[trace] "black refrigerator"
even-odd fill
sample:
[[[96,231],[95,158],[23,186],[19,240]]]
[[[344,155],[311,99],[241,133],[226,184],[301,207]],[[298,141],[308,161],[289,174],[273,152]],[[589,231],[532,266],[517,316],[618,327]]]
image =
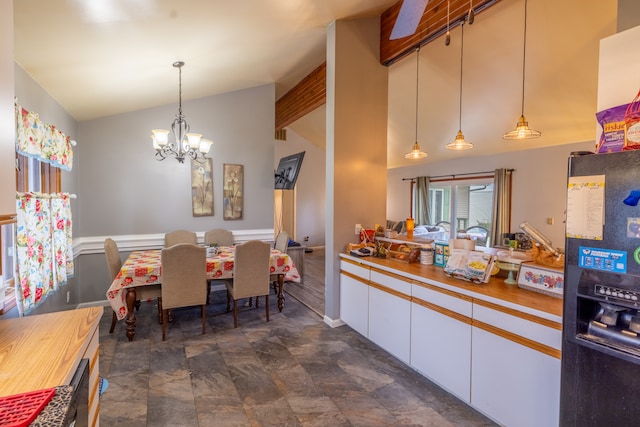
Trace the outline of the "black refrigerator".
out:
[[[565,276],[561,378],[560,426],[640,426],[640,202],[640,150],[605,154],[572,153],[569,159],[566,216]]]

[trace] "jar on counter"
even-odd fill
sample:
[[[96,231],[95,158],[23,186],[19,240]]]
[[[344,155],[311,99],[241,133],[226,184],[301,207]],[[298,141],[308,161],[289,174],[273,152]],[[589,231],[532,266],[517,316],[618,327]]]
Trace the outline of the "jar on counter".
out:
[[[420,252],[420,263],[424,265],[433,265],[434,263],[434,251],[433,247],[429,247],[428,246],[424,247],[421,247]]]

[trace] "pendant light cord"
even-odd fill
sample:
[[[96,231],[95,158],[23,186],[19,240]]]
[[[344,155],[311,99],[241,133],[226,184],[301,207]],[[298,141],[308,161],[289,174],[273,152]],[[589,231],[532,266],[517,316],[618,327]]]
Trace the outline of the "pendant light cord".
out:
[[[416,104],[415,109],[416,113],[415,128],[415,142],[419,141],[418,140],[418,117],[419,119],[418,110],[419,87],[419,57],[420,47],[419,45],[416,49],[416,98],[415,102]]]
[[[526,45],[527,23],[527,0],[524,0],[524,25],[523,48],[523,53],[522,84],[522,96],[521,115],[524,116],[524,105],[525,83],[525,72],[526,50]]]
[[[461,26],[461,43],[460,76],[459,99],[459,130],[461,130],[461,121],[462,101],[462,91],[463,69],[463,56],[464,34],[464,25],[465,21],[463,19]]]
[[[182,95],[181,86],[181,71],[182,67],[181,66],[177,67],[179,68],[179,115],[182,116],[182,108],[181,99]]]

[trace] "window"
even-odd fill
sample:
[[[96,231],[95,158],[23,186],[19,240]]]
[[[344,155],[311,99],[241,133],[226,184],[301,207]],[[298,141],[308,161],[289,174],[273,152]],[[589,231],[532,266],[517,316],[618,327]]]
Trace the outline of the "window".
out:
[[[481,237],[476,235],[475,231],[485,229],[490,231],[492,222],[493,196],[494,183],[491,177],[480,177],[471,179],[450,179],[446,180],[434,179],[429,183],[429,210],[433,224],[447,222],[450,226],[449,230],[451,237],[455,237],[456,233],[467,233],[467,229],[474,227],[481,227],[474,231],[474,237]]]
[[[17,155],[17,168],[16,175],[17,191],[23,192],[28,191],[52,193],[61,191],[61,170],[57,168],[33,158]],[[11,221],[0,222],[0,316],[15,306],[15,273],[16,269],[15,258],[15,224]]]

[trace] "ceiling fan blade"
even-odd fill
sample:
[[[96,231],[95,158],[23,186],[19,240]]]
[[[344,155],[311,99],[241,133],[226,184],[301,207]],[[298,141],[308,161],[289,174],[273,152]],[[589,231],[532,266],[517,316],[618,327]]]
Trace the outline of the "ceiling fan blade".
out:
[[[393,40],[405,37],[414,34],[425,10],[429,0],[403,0],[403,2],[390,36],[390,40]]]

